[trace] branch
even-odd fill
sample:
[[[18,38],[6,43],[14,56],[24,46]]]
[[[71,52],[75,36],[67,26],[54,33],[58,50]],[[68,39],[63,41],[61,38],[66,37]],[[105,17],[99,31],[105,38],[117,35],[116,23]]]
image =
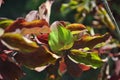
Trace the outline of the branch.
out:
[[[107,0],[101,0],[104,4],[107,12],[108,12],[109,15],[111,19],[116,27],[116,29],[115,29],[118,34],[117,35],[117,36],[120,42],[120,30],[118,25],[112,13],[110,8],[109,7]]]

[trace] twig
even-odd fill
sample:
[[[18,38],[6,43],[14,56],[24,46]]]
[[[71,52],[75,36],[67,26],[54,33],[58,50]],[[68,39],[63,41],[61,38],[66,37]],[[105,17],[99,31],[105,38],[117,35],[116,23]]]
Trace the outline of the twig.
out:
[[[117,36],[120,42],[120,30],[118,25],[112,13],[110,8],[109,7],[107,0],[102,0],[102,2],[103,2],[108,13],[111,19],[116,27],[116,31],[118,34],[117,35],[119,36]]]

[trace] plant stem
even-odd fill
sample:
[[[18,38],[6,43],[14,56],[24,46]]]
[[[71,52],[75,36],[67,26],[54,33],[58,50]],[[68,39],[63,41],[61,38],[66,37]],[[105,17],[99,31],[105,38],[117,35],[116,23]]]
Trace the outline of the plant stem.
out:
[[[102,0],[102,2],[103,2],[108,13],[111,19],[116,27],[116,32],[118,33],[117,36],[120,42],[120,30],[118,25],[112,13],[110,8],[109,7],[107,0]]]

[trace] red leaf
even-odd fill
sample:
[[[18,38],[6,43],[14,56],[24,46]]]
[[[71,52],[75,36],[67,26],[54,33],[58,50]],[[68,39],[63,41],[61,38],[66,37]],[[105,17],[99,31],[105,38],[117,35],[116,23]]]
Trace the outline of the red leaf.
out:
[[[40,42],[48,44],[48,35],[50,34],[40,34],[42,35],[38,35],[37,37]]]
[[[78,64],[80,68],[84,71],[86,71],[90,69],[90,66],[89,66],[82,64]]]
[[[64,61],[63,59],[62,61],[60,61],[59,69],[61,74],[64,74],[66,72],[67,68],[67,66],[65,62]],[[90,69],[92,67],[82,64],[77,64],[78,67],[84,71],[86,71]],[[70,65],[69,64],[69,66],[70,66]]]
[[[1,52],[0,57],[2,60],[2,61],[6,61],[8,57],[7,56],[6,54],[2,53]]]
[[[19,66],[11,62],[6,59],[6,60],[3,59],[7,57],[6,56],[2,54],[0,57],[0,80],[15,80],[21,78],[23,75],[23,73]]]
[[[61,62],[60,60],[59,70],[61,74],[64,74],[66,72],[67,68],[66,64],[65,63],[63,59]]]
[[[79,39],[81,40],[75,41],[73,48],[77,48],[76,49],[87,47],[92,48],[96,45],[102,42],[104,42],[109,39],[110,36],[107,32],[106,34],[99,36],[95,36],[85,35],[81,37],[83,38]]]
[[[70,60],[68,57],[65,57],[65,62],[67,66],[67,70],[70,75],[76,77],[80,77],[83,71],[81,68],[80,66],[79,68],[79,65]]]

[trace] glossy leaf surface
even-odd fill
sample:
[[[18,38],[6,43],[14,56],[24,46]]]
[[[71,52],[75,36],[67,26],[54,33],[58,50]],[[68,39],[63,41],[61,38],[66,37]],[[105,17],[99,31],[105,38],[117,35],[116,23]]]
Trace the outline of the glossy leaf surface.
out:
[[[27,20],[21,19],[17,19],[17,20],[13,22],[15,23],[13,23],[5,29],[5,32],[13,32],[17,29],[28,28],[41,27],[46,26],[44,25],[48,26],[48,23],[44,20],[34,20],[30,22],[25,21]]]
[[[2,36],[2,40],[6,43],[12,47],[14,48],[12,49],[15,49],[16,51],[16,49],[24,53],[27,53],[32,52],[38,49],[39,47],[36,43],[26,38],[19,34],[11,33],[6,33]]]
[[[99,36],[101,35],[96,36],[84,35],[80,40],[76,41],[75,42],[73,48],[78,48],[76,49],[87,47],[92,48],[96,45],[107,40],[109,40],[107,39],[111,36],[107,33],[106,34]]]
[[[80,31],[86,29],[86,28],[83,24],[73,23],[74,24],[70,24],[65,27],[71,31]]]
[[[96,52],[83,52],[79,50],[73,49],[75,50],[71,50],[71,54],[67,56],[71,59],[71,60],[77,63],[83,63],[83,64],[91,66],[91,67],[96,69],[97,68],[102,66],[103,62],[98,55],[98,53]]]
[[[57,27],[57,30],[53,30],[50,34],[49,39],[49,44],[52,51],[58,52],[58,51],[70,49],[73,45],[73,36],[70,31],[63,27]]]

